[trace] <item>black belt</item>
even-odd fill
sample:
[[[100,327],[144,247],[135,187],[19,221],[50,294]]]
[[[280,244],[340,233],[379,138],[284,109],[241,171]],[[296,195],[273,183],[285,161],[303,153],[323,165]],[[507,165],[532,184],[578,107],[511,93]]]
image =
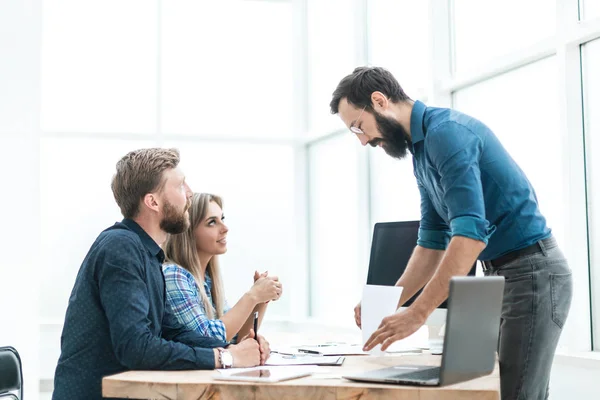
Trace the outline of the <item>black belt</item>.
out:
[[[531,255],[537,253],[542,252],[542,244],[546,250],[555,247],[556,243],[554,238],[552,236],[550,237],[539,241],[531,245],[524,248],[513,251],[503,255],[495,259],[487,261],[483,261],[483,270],[486,271],[492,268],[498,268],[515,260],[520,257]]]

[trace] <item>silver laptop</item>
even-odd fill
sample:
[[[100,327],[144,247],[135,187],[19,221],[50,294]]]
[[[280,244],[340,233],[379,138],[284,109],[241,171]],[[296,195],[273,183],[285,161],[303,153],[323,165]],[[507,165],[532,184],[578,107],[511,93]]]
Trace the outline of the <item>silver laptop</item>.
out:
[[[343,377],[350,380],[371,382],[429,386],[441,386],[465,381],[490,374],[494,368],[498,340],[504,285],[504,277],[452,277],[450,284],[448,307],[441,367],[435,367],[420,365],[403,365],[371,371],[356,375]]]

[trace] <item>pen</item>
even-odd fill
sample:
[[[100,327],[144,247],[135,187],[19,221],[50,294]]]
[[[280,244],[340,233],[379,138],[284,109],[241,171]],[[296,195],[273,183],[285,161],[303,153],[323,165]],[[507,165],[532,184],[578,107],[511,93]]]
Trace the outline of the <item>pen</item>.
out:
[[[304,349],[299,349],[298,351],[303,353],[312,354],[316,354],[320,355],[321,353],[322,352],[312,350]]]
[[[279,354],[283,356],[294,356],[298,355],[302,356],[304,354],[298,354],[286,352],[279,351],[275,350],[272,350],[269,352]]]
[[[258,326],[258,311],[257,311],[255,312],[254,313],[254,327],[255,339],[258,340],[258,332],[257,334]]]

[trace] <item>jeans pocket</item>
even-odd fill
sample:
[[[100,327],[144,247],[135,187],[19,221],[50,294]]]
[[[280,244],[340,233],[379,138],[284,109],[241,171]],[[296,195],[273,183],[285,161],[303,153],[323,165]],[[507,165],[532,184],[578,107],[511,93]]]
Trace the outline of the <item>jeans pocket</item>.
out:
[[[534,306],[535,291],[534,278],[533,273],[525,273],[501,275],[504,271],[499,271],[499,276],[504,276],[505,280],[504,295],[502,307],[502,318],[514,321],[525,318],[524,316],[530,315]]]
[[[566,274],[550,274],[551,297],[552,315],[553,321],[561,328],[562,328],[567,318],[570,307],[572,295],[572,276],[571,272]]]

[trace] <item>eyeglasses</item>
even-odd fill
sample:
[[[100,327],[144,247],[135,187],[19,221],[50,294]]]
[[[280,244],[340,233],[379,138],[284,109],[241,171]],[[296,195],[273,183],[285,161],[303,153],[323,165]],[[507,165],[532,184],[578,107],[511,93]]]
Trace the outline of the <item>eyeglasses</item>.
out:
[[[365,105],[361,111],[361,112],[358,117],[355,121],[353,125],[349,128],[351,132],[352,132],[359,135],[361,135],[365,133],[361,129],[354,125],[358,124],[358,122],[361,117],[367,106]]]

